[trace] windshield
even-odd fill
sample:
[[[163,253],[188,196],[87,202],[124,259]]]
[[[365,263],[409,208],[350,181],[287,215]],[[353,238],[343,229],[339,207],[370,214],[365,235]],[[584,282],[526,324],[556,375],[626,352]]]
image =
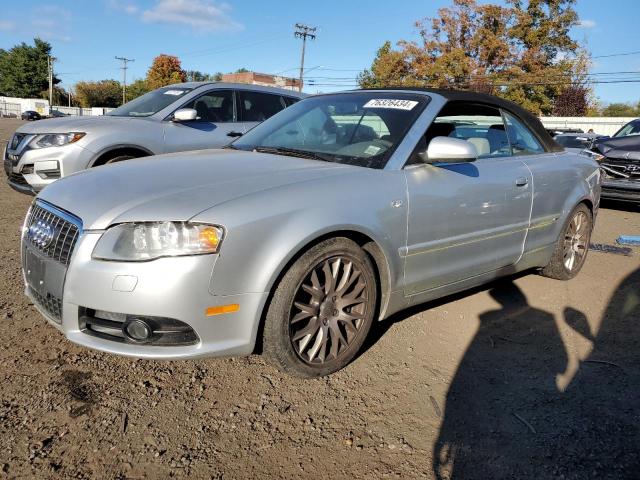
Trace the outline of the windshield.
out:
[[[374,168],[383,168],[410,127],[419,115],[428,101],[428,97],[422,95],[388,92],[374,92],[362,91],[318,96],[305,99],[282,111],[256,127],[233,143],[231,148],[294,156]]]
[[[591,143],[591,139],[586,137],[566,136],[561,135],[554,138],[556,142],[566,148],[586,148],[590,147]]]
[[[632,135],[636,135],[640,134],[640,121],[633,121],[622,127],[619,131],[614,134],[614,137],[620,137]]]
[[[169,86],[155,90],[137,98],[111,111],[106,115],[113,116],[145,117],[150,116],[158,112],[184,96],[193,89],[189,88],[174,87]]]

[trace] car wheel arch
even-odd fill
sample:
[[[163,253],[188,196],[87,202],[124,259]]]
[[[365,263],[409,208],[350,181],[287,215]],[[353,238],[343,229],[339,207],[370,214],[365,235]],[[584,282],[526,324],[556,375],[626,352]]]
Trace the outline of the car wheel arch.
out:
[[[124,145],[113,146],[96,154],[88,166],[88,168],[104,165],[108,160],[119,156],[130,155],[136,157],[136,158],[150,156],[154,155],[154,153],[148,149],[137,145]]]
[[[254,351],[258,353],[262,351],[261,343],[265,317],[272,297],[279,282],[289,269],[303,254],[314,246],[328,239],[342,237],[350,239],[359,245],[369,256],[374,267],[378,290],[378,304],[376,308],[378,320],[382,320],[388,305],[391,292],[391,273],[389,260],[377,241],[369,234],[353,229],[336,229],[329,232],[324,232],[304,241],[295,251],[284,260],[269,281],[268,296],[263,306],[258,327],[256,334]]]

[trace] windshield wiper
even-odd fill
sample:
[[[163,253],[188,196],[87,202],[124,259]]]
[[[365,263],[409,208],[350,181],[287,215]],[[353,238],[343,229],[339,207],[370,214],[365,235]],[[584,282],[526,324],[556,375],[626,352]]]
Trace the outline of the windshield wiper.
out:
[[[259,146],[252,149],[255,151],[261,153],[278,154],[308,159],[332,162],[336,159],[332,156],[324,155],[314,152],[300,150],[283,147],[263,147]]]

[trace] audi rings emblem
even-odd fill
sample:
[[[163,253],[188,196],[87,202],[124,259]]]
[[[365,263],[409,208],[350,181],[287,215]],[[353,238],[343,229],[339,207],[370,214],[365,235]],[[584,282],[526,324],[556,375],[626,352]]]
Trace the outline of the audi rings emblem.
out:
[[[27,235],[29,239],[34,245],[43,249],[47,248],[52,242],[54,238],[54,229],[46,222],[42,220],[39,220],[33,224],[29,227]]]

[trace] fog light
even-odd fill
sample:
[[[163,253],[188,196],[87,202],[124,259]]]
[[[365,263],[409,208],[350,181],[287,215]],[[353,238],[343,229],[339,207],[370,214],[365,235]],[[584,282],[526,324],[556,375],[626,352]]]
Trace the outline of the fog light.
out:
[[[124,326],[124,333],[131,339],[137,342],[144,342],[150,339],[153,332],[149,324],[143,320],[138,318],[134,318],[126,323]]]

